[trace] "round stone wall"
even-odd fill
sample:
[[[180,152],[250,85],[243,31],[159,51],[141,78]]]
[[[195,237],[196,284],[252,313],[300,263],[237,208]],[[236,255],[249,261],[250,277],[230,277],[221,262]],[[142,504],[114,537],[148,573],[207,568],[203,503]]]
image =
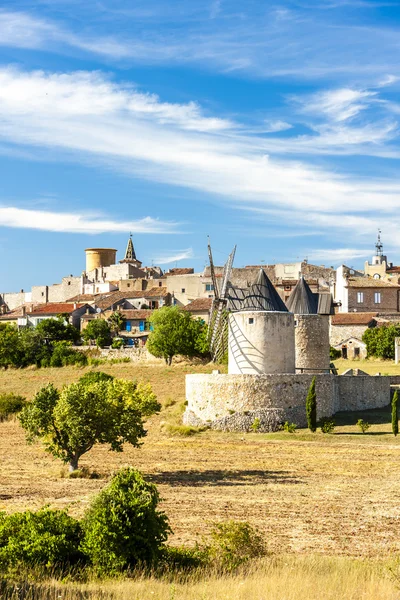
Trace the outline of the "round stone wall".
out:
[[[85,250],[86,256],[86,272],[89,272],[97,268],[106,267],[111,265],[116,264],[116,250],[108,248],[89,248]]]
[[[297,373],[303,368],[308,374],[313,371],[318,372],[329,370],[330,362],[329,318],[327,315],[295,315],[295,332],[296,366]]]
[[[229,314],[228,370],[229,374],[251,374],[295,373],[295,348],[294,325],[294,315],[287,312],[249,311],[241,311]]]

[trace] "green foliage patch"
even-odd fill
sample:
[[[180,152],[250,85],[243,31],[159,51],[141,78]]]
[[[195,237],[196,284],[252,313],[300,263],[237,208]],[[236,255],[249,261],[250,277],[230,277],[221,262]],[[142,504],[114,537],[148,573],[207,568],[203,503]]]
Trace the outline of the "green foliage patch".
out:
[[[0,422],[4,421],[8,419],[13,415],[18,414],[26,404],[26,399],[22,396],[11,393],[7,394],[0,394]]]

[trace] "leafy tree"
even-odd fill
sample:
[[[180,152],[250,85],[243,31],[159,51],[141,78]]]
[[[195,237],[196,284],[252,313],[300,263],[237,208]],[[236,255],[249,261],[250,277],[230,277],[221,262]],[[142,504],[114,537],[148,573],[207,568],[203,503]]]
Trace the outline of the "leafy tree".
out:
[[[317,428],[317,406],[315,386],[316,384],[316,379],[317,378],[313,377],[307,396],[306,401],[306,406],[307,424],[310,431],[315,432]]]
[[[103,347],[111,343],[111,330],[109,325],[106,320],[100,318],[91,320],[86,327],[83,332],[83,337],[86,342],[91,341],[95,341],[98,347]]]
[[[23,396],[17,395],[13,393],[6,393],[4,394],[0,394],[0,422],[8,419],[12,415],[19,413],[26,404],[26,400]]]
[[[125,316],[119,311],[116,311],[112,313],[108,319],[108,322],[110,326],[111,331],[115,334],[117,334],[124,328],[126,320]]]
[[[60,367],[70,365],[78,365],[83,366],[87,365],[88,360],[86,355],[78,350],[76,350],[72,347],[71,342],[65,341],[60,341],[54,343],[52,354],[48,362],[48,366],[55,367]],[[46,366],[42,362],[42,366]]]
[[[36,331],[40,333],[44,339],[50,342],[65,341],[69,341],[75,343],[80,339],[80,333],[78,329],[71,325],[65,323],[63,319],[58,318],[56,319],[53,318],[49,319],[45,319],[36,325]]]
[[[167,537],[171,531],[165,514],[157,509],[159,498],[156,486],[145,481],[139,471],[128,467],[119,471],[113,478],[110,483],[94,500],[83,520],[84,537],[82,548],[98,571],[108,573],[118,571],[139,564],[152,564],[158,556]]]
[[[84,557],[78,547],[81,540],[81,528],[79,522],[69,516],[65,511],[51,510],[47,507],[35,512],[28,511],[9,515],[0,512],[0,567],[24,565],[35,566],[42,565],[48,568],[76,562]]]
[[[149,337],[147,344],[148,351],[155,356],[164,358],[167,364],[171,365],[173,357],[179,354],[186,356],[200,356],[204,355],[208,352],[206,329],[206,325],[200,319],[194,319],[188,311],[184,311],[175,306],[163,307],[154,312],[150,318],[150,322],[154,328]]]
[[[362,337],[363,342],[366,344],[368,357],[372,356],[384,359],[394,359],[395,350],[394,349],[395,338],[400,336],[400,325],[386,325],[384,326],[376,327],[365,331]]]
[[[160,410],[160,406],[149,386],[130,381],[114,379],[95,382],[79,382],[65,387],[59,392],[51,383],[42,388],[20,414],[19,419],[26,432],[28,442],[32,442],[38,438],[43,440],[46,451],[68,464],[71,472],[77,469],[80,457],[87,452],[96,444],[109,444],[111,450],[119,452],[123,450],[124,443],[129,443],[136,447],[140,445],[139,440],[147,434],[144,428],[144,418]]]
[[[330,359],[331,361],[339,359],[341,356],[341,351],[334,348],[335,347],[330,346]]]
[[[394,435],[397,436],[399,430],[398,425],[398,392],[397,389],[394,393],[392,400],[391,406],[392,410],[391,409],[392,423],[392,430]]]

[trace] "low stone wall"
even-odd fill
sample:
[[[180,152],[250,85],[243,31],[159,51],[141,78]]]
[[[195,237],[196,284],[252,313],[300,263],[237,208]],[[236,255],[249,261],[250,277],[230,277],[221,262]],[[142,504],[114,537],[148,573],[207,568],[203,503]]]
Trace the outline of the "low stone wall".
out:
[[[161,358],[157,358],[150,354],[146,348],[147,347],[141,347],[137,348],[133,347],[131,348],[111,349],[100,349],[100,357],[109,359],[116,358],[128,358],[134,362],[142,362],[156,364],[165,364],[165,360]]]
[[[186,392],[187,408],[183,417],[184,423],[194,425],[208,425],[212,428],[230,431],[249,431],[256,418],[260,419],[260,431],[276,431],[284,421],[294,422],[300,427],[306,427],[305,401],[313,376],[312,374],[249,375],[194,374],[186,376]],[[329,417],[340,410],[362,410],[386,406],[390,401],[390,380],[386,377],[352,376],[341,377],[329,374],[317,374],[316,379],[317,409],[317,418]]]
[[[338,384],[339,405],[337,410],[344,411],[357,411],[383,407],[388,405],[390,400],[390,378],[383,376],[337,376]]]

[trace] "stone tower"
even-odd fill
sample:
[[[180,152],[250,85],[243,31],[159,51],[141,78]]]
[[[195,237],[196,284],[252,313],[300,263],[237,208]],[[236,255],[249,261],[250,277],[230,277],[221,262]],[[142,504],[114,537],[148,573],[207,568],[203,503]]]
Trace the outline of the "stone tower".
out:
[[[86,260],[86,271],[87,273],[97,268],[105,267],[116,264],[116,254],[117,250],[109,248],[85,248]]]
[[[228,362],[228,374],[252,374],[295,373],[295,367],[294,316],[288,310],[264,271],[260,269],[259,275],[242,302],[241,309],[229,315]]]
[[[135,250],[133,244],[132,238],[132,234],[130,234],[128,241],[124,259],[123,259],[119,261],[121,264],[126,263],[128,263],[133,265],[139,268],[141,267],[142,263],[141,261],[137,260]]]
[[[322,372],[328,371],[330,366],[329,318],[329,314],[318,314],[319,294],[314,294],[302,276],[293,290],[293,291],[287,302],[287,307],[295,316],[295,338],[296,360],[296,371],[305,373]]]

